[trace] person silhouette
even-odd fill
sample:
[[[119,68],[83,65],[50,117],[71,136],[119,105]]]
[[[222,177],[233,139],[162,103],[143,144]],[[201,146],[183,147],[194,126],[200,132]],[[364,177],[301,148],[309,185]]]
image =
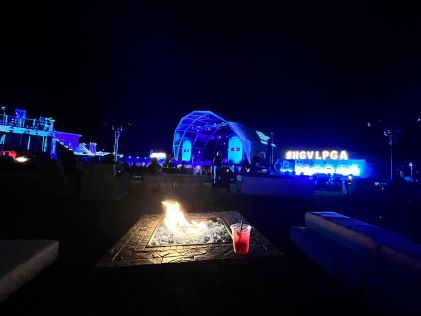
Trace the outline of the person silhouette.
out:
[[[172,154],[168,154],[167,159],[165,161],[163,166],[166,168],[175,168],[174,164],[174,160],[171,155]]]
[[[216,155],[213,160],[212,165],[212,182],[213,186],[217,185],[217,184],[219,181],[220,175],[220,171],[222,164],[222,153],[221,151],[217,151]]]
[[[258,170],[260,170],[261,164],[261,157],[259,155],[255,155],[252,159],[251,161],[250,172],[253,173],[257,173]]]
[[[159,164],[158,159],[154,157],[154,159],[153,157],[150,164],[147,168],[150,173],[155,174],[161,174],[162,172],[162,166]]]

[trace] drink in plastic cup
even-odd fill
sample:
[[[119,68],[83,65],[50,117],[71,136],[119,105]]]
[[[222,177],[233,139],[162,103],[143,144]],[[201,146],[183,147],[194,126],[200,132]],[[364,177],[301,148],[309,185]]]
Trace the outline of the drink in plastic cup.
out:
[[[241,223],[235,223],[237,224],[233,224],[230,226],[232,233],[233,244],[234,252],[238,255],[246,255],[249,251],[250,234],[251,226],[243,223],[241,229]]]

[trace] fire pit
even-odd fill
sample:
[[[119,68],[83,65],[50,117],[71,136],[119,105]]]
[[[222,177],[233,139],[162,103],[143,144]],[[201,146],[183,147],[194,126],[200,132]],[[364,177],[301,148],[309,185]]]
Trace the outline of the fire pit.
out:
[[[206,218],[202,216],[195,215],[190,217],[190,219],[186,219],[182,211],[181,211],[179,203],[166,201],[162,202],[166,207],[166,215],[157,226],[147,246],[147,247],[168,246],[191,245],[232,242],[228,226],[222,218],[216,217]]]
[[[234,253],[229,225],[240,222],[248,223],[246,219],[239,213],[235,211],[225,211],[201,213],[188,213],[184,216],[177,202],[163,202],[167,209],[165,216],[161,214],[144,214],[131,228],[95,266],[100,267],[116,267],[172,263],[226,259],[237,259],[241,260],[245,258],[278,255],[282,254],[253,226],[250,240],[250,250],[248,256],[239,256]]]

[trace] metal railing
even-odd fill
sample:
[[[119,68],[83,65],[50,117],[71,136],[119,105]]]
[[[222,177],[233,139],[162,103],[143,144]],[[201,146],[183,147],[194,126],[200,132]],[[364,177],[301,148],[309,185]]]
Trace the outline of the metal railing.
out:
[[[54,131],[54,124],[55,120],[51,118],[45,118],[41,117],[40,119],[36,119],[22,118],[17,116],[13,116],[4,114],[0,114],[0,125],[30,129],[44,131]]]

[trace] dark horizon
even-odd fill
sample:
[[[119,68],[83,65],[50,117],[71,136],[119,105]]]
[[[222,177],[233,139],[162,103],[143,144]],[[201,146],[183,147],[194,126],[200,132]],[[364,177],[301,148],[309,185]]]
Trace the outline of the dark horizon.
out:
[[[281,8],[257,5],[184,7],[180,6],[149,7],[140,4],[98,5],[51,6],[4,10],[7,16],[2,22],[4,42],[1,60],[3,73],[0,86],[0,103],[7,105],[9,113],[16,107],[27,109],[29,117],[50,116],[56,119],[56,129],[83,134],[83,141],[97,141],[100,149],[110,150],[113,139],[111,130],[101,124],[106,120],[123,120],[133,123],[133,128],[123,131],[120,149],[127,154],[145,155],[150,149],[170,151],[174,130],[182,116],[194,110],[210,110],[230,120],[240,122],[266,132],[273,132],[280,146],[338,147],[388,157],[387,140],[380,130],[369,129],[368,121],[387,117],[413,119],[420,115],[421,45],[418,40],[421,34],[421,23],[414,8],[383,5],[348,6],[336,4],[284,4]],[[413,121],[398,137],[398,146],[402,159],[421,158],[416,148],[421,130]]]

